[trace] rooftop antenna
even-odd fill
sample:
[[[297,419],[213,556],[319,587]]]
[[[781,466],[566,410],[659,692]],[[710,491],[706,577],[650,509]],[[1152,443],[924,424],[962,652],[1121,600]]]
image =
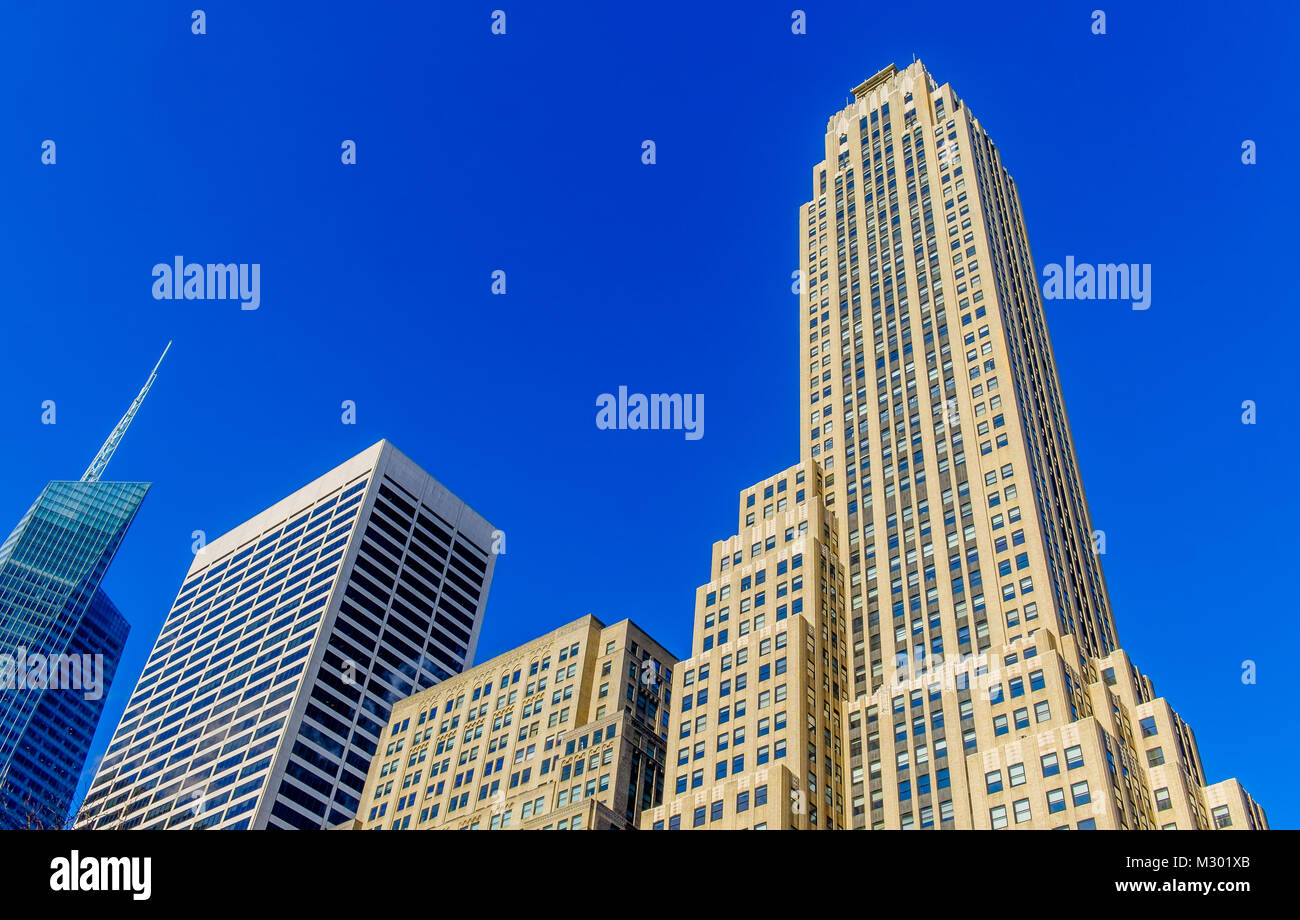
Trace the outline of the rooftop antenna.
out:
[[[169,341],[153,370],[133,402],[111,433],[81,478],[81,482],[98,482],[142,404],[157,376],[158,369],[173,343]]]

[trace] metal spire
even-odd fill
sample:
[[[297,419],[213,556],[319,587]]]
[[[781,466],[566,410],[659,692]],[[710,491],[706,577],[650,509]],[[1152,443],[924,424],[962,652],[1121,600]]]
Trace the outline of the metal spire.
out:
[[[135,399],[109,436],[81,478],[81,482],[98,482],[111,459],[143,402],[157,376],[158,369],[166,355],[172,343],[169,341],[153,370]]]

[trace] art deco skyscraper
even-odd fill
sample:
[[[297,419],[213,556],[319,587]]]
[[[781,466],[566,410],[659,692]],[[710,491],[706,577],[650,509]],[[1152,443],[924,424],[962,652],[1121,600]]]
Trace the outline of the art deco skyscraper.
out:
[[[82,810],[81,825],[97,828],[324,828],[356,816],[366,775],[394,703],[465,669],[473,659],[496,556],[492,525],[384,440],[214,541],[197,553],[101,763]]]
[[[800,209],[801,464],[742,493],[740,533],[714,546],[710,581],[697,591],[693,653],[675,671],[667,801],[641,819],[648,828],[1264,828],[1264,812],[1235,780],[1207,785],[1193,733],[1121,650],[1077,465],[1016,188],[985,130],[947,85],[939,86],[918,61],[902,72],[891,66],[854,89],[851,104],[829,119],[824,160],[813,169],[813,199]]]
[[[1233,795],[1207,789],[1193,735],[1122,652],[1098,557],[1016,186],[985,129],[958,97],[916,62],[901,71],[891,65],[853,90],[853,101],[828,121],[824,160],[813,169],[813,198],[800,211],[801,454],[820,464],[846,570],[852,698],[845,723],[851,826],[1207,827],[1222,822],[1216,808]],[[972,655],[969,673],[941,680],[936,664]],[[1248,798],[1239,824],[1264,824],[1262,812]]]
[[[103,473],[157,377],[162,358],[79,482],[51,481],[0,548],[0,828],[59,827],[64,823],[130,627],[99,586],[150,486],[148,482],[101,482]]]

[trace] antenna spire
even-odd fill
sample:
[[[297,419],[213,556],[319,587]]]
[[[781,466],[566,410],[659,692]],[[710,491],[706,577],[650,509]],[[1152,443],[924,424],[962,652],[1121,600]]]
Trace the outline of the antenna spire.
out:
[[[157,376],[158,369],[173,343],[169,341],[153,370],[133,402],[111,433],[81,478],[81,482],[98,482],[111,459],[142,404]]]

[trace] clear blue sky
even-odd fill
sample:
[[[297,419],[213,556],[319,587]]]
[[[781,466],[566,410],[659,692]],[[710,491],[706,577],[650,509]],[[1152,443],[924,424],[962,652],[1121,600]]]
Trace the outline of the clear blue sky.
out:
[[[905,5],[807,3],[808,35],[790,33],[790,4],[494,2],[488,4],[206,3],[207,35],[190,34],[190,10],[201,1],[9,5],[0,24],[0,529],[7,532],[50,478],[78,478],[169,338],[176,345],[108,477],[155,483],[105,585],[134,627],[93,754],[102,751],[191,559],[191,531],[220,534],[384,436],[507,532],[507,552],[497,569],[480,644],[481,659],[592,612],[607,622],[632,617],[680,654],[688,654],[694,587],[707,579],[710,543],[734,532],[737,493],[797,460],[797,209],[808,197],[827,119],[853,86],[891,62],[921,58],[940,81],[949,81],[991,132],[1021,191],[1038,266],[1073,254],[1079,261],[1153,264],[1153,305],[1146,313],[1116,303],[1056,302],[1047,307],[1083,475],[1097,526],[1122,643],[1197,732],[1210,780],[1236,775],[1262,801],[1276,827],[1300,824],[1294,792],[1296,601],[1282,592],[1297,556],[1294,12],[1285,5],[1106,3],[1108,35],[1090,34],[1091,3],[931,4],[922,21]],[[175,257],[262,264],[262,308],[248,313],[229,302],[154,301],[151,267]],[[627,384],[630,390],[705,393],[705,438],[594,427],[596,395]],[[508,35],[488,31],[492,6],[506,3]],[[340,164],[340,142],[358,142],[358,166]],[[358,403],[358,425],[340,424],[341,401]],[[40,164],[40,142],[57,142],[57,165]],[[1239,161],[1244,139],[1258,143],[1258,166]],[[1258,402],[1258,425],[1241,424],[1241,402]],[[507,271],[508,294],[492,296],[489,275]],[[43,400],[57,401],[57,425],[40,423]],[[641,141],[653,139],[658,165],[640,163]],[[1239,679],[1246,658],[1258,663],[1258,684]]]

